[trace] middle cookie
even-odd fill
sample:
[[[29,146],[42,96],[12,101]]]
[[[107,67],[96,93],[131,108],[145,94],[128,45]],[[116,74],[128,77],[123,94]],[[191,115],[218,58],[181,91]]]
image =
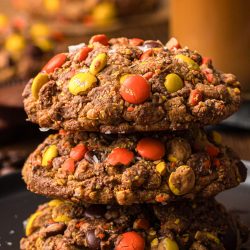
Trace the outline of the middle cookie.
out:
[[[73,133],[61,131],[57,134],[49,136],[29,157],[23,169],[23,176],[29,190],[39,194],[70,200],[79,203],[107,204],[112,203],[117,203],[121,205],[129,205],[135,203],[167,203],[174,200],[187,199],[192,199],[196,197],[211,197],[222,191],[236,186],[246,178],[246,168],[236,155],[227,147],[220,144],[220,134],[213,132],[208,135],[202,130],[191,130],[172,133],[153,133],[133,135],[111,135],[81,132]]]

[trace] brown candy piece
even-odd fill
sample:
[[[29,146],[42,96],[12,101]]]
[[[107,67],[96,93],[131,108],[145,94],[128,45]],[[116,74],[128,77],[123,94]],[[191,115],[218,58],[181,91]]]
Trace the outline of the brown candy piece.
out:
[[[43,237],[45,237],[45,238],[59,234],[60,234],[65,230],[66,226],[64,223],[55,223],[48,225],[48,226],[42,233]]]
[[[144,42],[143,46],[147,48],[162,48],[163,46],[161,42],[159,41],[152,40],[148,40]]]
[[[96,152],[94,151],[89,150],[89,151],[86,152],[84,156],[85,160],[89,161],[88,162],[93,164],[96,163],[96,162],[98,159]]]
[[[190,145],[185,139],[176,137],[178,138],[176,138],[172,139],[168,144],[167,147],[168,153],[168,157],[170,161],[185,161],[190,157],[191,153],[191,149]]]
[[[179,166],[175,171],[170,174],[169,181],[169,186],[172,192],[176,195],[182,195],[186,194],[191,191],[195,184],[195,176],[194,172],[192,168],[186,165],[181,165],[183,166]]]
[[[105,206],[99,205],[92,205],[87,208],[86,209],[84,213],[84,216],[91,219],[98,218],[100,218],[105,214],[106,210]]]
[[[93,229],[88,231],[87,230],[86,237],[87,243],[89,248],[92,249],[100,249],[100,239],[98,239],[95,235],[95,230]]]

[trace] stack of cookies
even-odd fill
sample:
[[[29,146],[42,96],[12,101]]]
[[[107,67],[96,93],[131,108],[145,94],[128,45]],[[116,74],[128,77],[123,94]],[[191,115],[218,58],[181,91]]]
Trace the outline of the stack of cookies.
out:
[[[217,123],[237,110],[240,103],[240,90],[239,83],[234,75],[219,72],[213,66],[211,60],[186,47],[182,48],[174,37],[165,46],[159,41],[122,38],[109,39],[104,35],[96,35],[91,38],[88,45],[82,44],[69,47],[69,52],[56,55],[43,68],[39,74],[29,81],[23,93],[25,109],[29,120],[40,125],[42,130],[54,129],[60,131],[48,137],[28,158],[23,169],[23,177],[30,191],[55,198],[42,206],[27,220],[26,235],[21,241],[21,249],[31,250],[40,249],[52,250],[59,249],[92,249],[141,250],[145,249],[176,250],[180,249],[207,250],[237,249],[247,237],[247,232],[213,197],[221,191],[235,187],[246,179],[246,168],[232,150],[221,144],[221,136],[216,132],[205,132],[202,126]]]

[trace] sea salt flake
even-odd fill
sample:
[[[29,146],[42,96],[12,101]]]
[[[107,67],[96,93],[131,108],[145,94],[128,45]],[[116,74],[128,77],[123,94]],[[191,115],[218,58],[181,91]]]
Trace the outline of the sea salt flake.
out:
[[[71,54],[72,53],[84,47],[86,47],[86,44],[84,43],[80,43],[80,44],[68,46],[68,50]]]
[[[12,246],[13,243],[11,242],[6,241],[5,243],[7,244],[5,245]]]
[[[52,128],[41,127],[38,129],[42,132],[46,132],[50,130]]]
[[[99,161],[96,155],[95,156],[94,154],[93,159],[95,163],[99,163]]]
[[[138,48],[144,52],[150,49],[151,48],[149,48],[146,46],[138,46]]]

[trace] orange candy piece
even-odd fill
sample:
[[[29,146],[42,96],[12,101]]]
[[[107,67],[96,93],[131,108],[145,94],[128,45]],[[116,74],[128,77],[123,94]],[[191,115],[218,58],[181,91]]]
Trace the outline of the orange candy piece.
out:
[[[181,46],[177,40],[177,39],[173,37],[167,42],[166,46],[168,50],[178,49],[182,47]]]
[[[80,50],[82,51],[80,51],[77,59],[79,60],[77,61],[81,61],[80,62],[86,59],[88,55],[89,52],[93,50],[94,49],[89,47],[85,47]]]
[[[134,104],[138,104],[142,103],[147,99],[149,98],[150,94],[150,86],[147,81],[146,79],[139,75],[133,75],[126,77],[120,88],[120,93],[123,99],[128,102]]]
[[[150,49],[146,51],[141,55],[140,60],[142,60],[142,61],[152,56],[154,51],[152,50],[154,49]]]
[[[134,46],[138,46],[143,44],[144,42],[145,41],[139,38],[131,38],[133,39],[129,39],[129,43]]]
[[[189,97],[189,101],[188,101],[191,106],[193,106],[197,105],[201,100],[202,102],[202,94],[199,90],[195,89],[193,90],[192,90]]]
[[[66,54],[62,53],[58,54],[51,58],[44,67],[43,66],[42,72],[51,73],[53,73],[56,68],[60,68],[63,65],[67,58]]]
[[[219,153],[220,152],[218,148],[215,146],[211,144],[207,144],[205,147],[206,150],[208,154],[212,157],[216,157]]]
[[[72,158],[68,158],[62,165],[62,169],[68,173],[73,174],[75,171],[75,163],[73,159]]]
[[[144,158],[146,159],[155,161],[156,160],[160,160],[165,154],[165,147],[163,143],[159,140],[152,138],[144,138],[140,140],[137,145],[137,150],[140,155]]]
[[[129,231],[131,232],[127,232],[123,234],[122,235],[121,240],[120,240],[115,248],[115,250],[144,250],[145,246],[145,242],[143,238],[137,233],[133,231]]]
[[[207,57],[203,57],[202,60],[202,64],[206,64],[207,65],[212,64],[212,59]]]
[[[125,148],[114,148],[110,154],[109,154],[107,158],[107,162],[111,165],[115,166],[116,165],[122,164],[123,165],[129,165],[134,158],[134,153],[129,150]]]
[[[82,144],[79,144],[77,145],[73,148],[72,148],[70,152],[70,156],[73,160],[77,161],[81,161],[79,160],[83,159],[84,156],[87,151],[88,150],[86,146]]]
[[[151,79],[153,77],[154,73],[152,72],[148,72],[144,74],[143,77],[147,80]]]
[[[98,34],[100,35],[96,35],[92,36],[89,42],[89,44],[94,44],[92,43],[98,42],[106,46],[108,45],[108,39],[106,35],[104,34]]]
[[[136,219],[133,224],[133,228],[136,229],[142,229],[146,230],[150,228],[150,226],[149,221],[143,218],[138,218],[140,219]]]

